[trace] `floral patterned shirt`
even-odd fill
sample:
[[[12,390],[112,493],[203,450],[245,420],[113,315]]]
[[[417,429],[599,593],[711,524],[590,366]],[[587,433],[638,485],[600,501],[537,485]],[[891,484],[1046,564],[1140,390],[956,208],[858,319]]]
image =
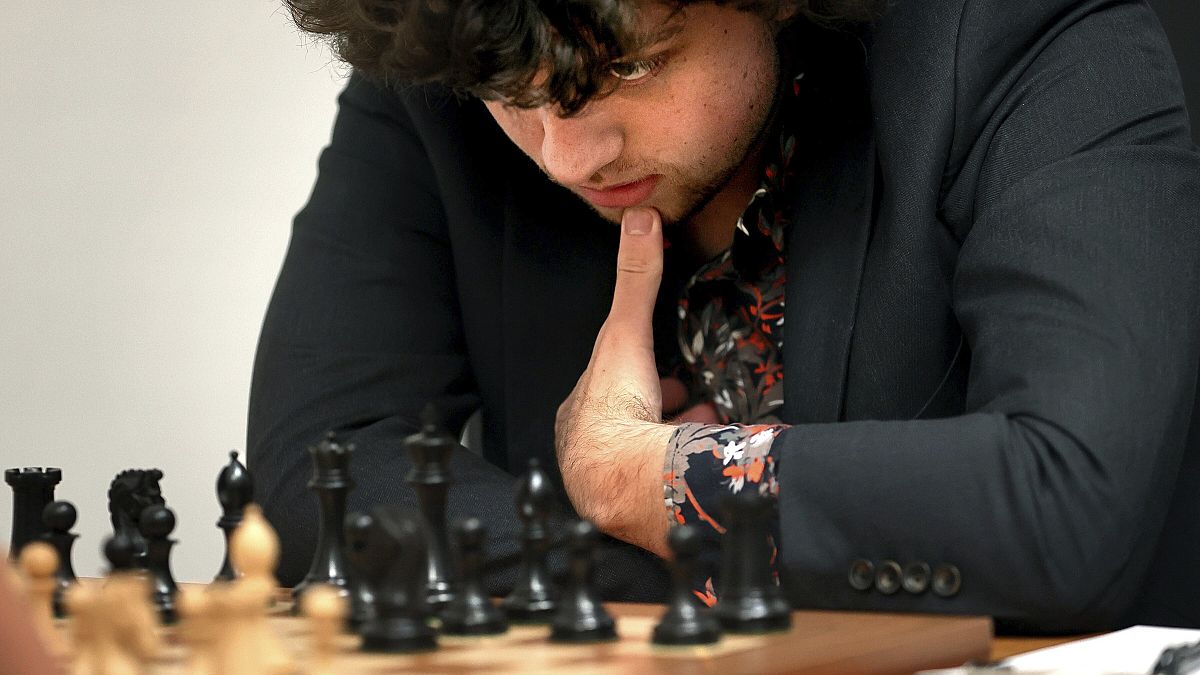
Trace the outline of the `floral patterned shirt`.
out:
[[[677,305],[679,355],[659,369],[666,380],[677,379],[687,392],[689,410],[700,411],[683,418],[702,418],[716,423],[686,422],[678,426],[670,441],[664,462],[664,500],[671,523],[695,525],[705,536],[698,572],[696,594],[710,606],[716,602],[715,582],[719,558],[719,537],[725,532],[719,507],[721,495],[752,488],[777,497],[779,485],[775,477],[779,459],[774,440],[786,427],[777,416],[783,402],[783,372],[782,355],[786,277],[785,240],[792,202],[790,195],[795,137],[785,122],[765,168],[761,184],[738,221],[732,246],[696,271],[685,284]],[[803,73],[793,79],[784,101],[785,109],[799,94]],[[772,548],[778,540],[778,516],[771,523]]]

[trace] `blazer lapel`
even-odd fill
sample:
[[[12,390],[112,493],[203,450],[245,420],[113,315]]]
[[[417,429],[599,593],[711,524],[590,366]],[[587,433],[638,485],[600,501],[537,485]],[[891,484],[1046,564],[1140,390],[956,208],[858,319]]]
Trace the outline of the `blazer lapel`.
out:
[[[834,422],[842,417],[850,349],[865,258],[871,233],[876,169],[873,131],[863,98],[867,95],[860,79],[842,73],[832,89],[815,88],[807,105],[821,110],[812,121],[797,129],[799,134],[816,132],[836,141],[809,145],[809,154],[795,159],[803,164],[797,175],[797,202],[787,244],[788,279],[786,292],[784,362],[785,366],[784,420],[793,423]]]

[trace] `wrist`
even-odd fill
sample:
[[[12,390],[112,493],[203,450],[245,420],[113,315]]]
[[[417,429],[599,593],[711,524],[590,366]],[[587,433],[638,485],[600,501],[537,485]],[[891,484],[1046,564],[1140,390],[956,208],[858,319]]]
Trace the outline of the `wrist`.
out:
[[[663,467],[665,455],[675,427],[667,424],[629,420],[619,434],[615,434],[609,448],[608,469],[603,476],[592,475],[582,477],[591,492],[585,500],[587,513],[580,512],[606,534],[644,548],[661,556],[666,554],[665,538],[669,527],[669,519],[664,506]]]

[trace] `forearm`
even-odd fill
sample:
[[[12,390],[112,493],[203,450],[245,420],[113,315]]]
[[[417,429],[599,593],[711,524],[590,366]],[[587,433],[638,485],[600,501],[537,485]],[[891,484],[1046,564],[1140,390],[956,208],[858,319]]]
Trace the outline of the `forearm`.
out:
[[[793,603],[830,608],[990,614],[1044,628],[1076,629],[1110,623],[1133,600],[1159,532],[1168,499],[1156,485],[1179,464],[1182,438],[1160,446],[1116,437],[1103,444],[1083,445],[1061,428],[1043,420],[992,412],[928,421],[857,422],[793,427],[781,435],[780,496],[782,572]],[[927,563],[932,569],[951,564],[961,573],[961,589],[947,597],[933,591],[882,594],[874,589],[854,590],[847,581],[848,571],[853,561]]]

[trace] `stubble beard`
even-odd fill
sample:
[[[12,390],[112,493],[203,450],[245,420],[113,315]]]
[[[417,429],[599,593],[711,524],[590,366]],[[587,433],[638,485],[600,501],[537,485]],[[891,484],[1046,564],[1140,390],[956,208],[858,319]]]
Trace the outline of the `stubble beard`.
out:
[[[634,171],[622,171],[621,175],[644,175],[661,174],[663,178],[659,186],[673,189],[677,196],[670,197],[673,204],[654,204],[652,199],[648,205],[659,209],[664,230],[677,229],[686,224],[707,207],[717,195],[727,187],[745,163],[752,151],[759,147],[768,133],[775,116],[772,112],[760,120],[754,133],[748,136],[745,142],[737,145],[724,157],[719,170],[707,176],[688,176],[686,171],[678,167],[657,167]],[[598,207],[580,197],[594,212],[613,224],[618,224],[625,209]],[[773,102],[769,108],[773,109],[777,106]]]
[[[725,155],[719,169],[709,176],[689,176],[687,171],[678,166],[664,167],[648,167],[638,171],[621,170],[618,175],[640,175],[663,174],[663,179],[659,186],[674,188],[679,196],[673,200],[677,205],[647,204],[659,209],[665,231],[680,229],[705,209],[719,193],[728,186],[755,150],[765,149],[770,139],[765,138],[775,126],[782,98],[780,61],[776,50],[771,74],[764,88],[771,93],[769,100],[759,102],[768,112],[757,121],[757,127],[742,143],[736,144]],[[609,222],[619,225],[624,209],[600,208],[583,199],[598,214]]]

